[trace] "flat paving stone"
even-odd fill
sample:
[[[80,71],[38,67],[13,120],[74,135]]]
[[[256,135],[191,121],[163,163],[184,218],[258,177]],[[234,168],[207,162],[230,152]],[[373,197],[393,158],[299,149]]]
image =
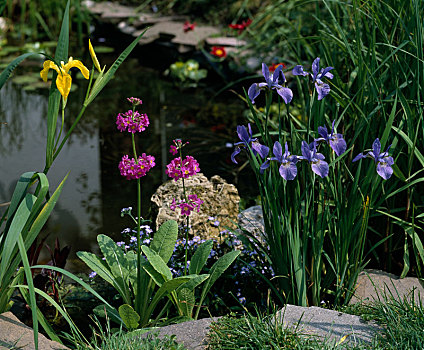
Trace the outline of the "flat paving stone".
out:
[[[162,36],[167,36],[171,38],[169,41],[175,44],[191,46],[196,46],[200,42],[213,35],[217,35],[219,32],[218,28],[210,26],[196,26],[194,30],[186,32],[183,29],[183,22],[169,21],[164,21],[155,24],[147,30],[147,31],[140,40],[138,44],[148,44],[158,39]],[[136,37],[144,31],[144,30],[138,30],[133,33],[133,36]]]
[[[290,305],[289,304],[277,313],[278,320],[282,321],[284,325],[288,327],[297,328],[298,332],[303,334],[314,335],[326,341],[340,341],[345,335],[347,337],[344,342],[357,344],[359,342],[370,344],[376,333],[382,329],[374,322],[365,322],[358,316],[348,314],[336,311],[313,306],[311,307],[305,307]]]
[[[175,341],[183,344],[189,350],[202,350],[206,348],[207,344],[207,335],[210,329],[210,324],[215,321],[219,320],[219,317],[215,317],[213,318],[207,318],[201,319],[194,321],[189,321],[177,324],[166,326],[159,329],[156,331],[159,333],[159,337],[161,338],[167,335],[170,336],[175,335]],[[148,333],[140,336],[142,337],[146,337]]]
[[[358,277],[355,293],[350,302],[350,304],[361,301],[366,302],[371,302],[377,300],[384,301],[386,297],[399,299],[403,300],[405,298],[410,300],[413,295],[415,303],[419,303],[420,299],[424,304],[424,289],[423,285],[418,278],[410,277],[406,277],[401,279],[397,276],[380,270],[368,269],[360,273]]]
[[[33,329],[24,324],[11,312],[8,312],[0,314],[0,350],[11,349],[34,350],[35,348],[33,334]],[[40,333],[38,338],[39,346],[39,350],[50,350],[69,349],[61,344],[48,339]]]

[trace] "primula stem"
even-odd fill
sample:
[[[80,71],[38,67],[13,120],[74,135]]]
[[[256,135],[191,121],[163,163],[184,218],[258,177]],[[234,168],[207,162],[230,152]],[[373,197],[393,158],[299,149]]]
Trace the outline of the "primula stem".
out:
[[[187,269],[188,245],[188,241],[189,223],[189,216],[187,216],[186,228],[185,233],[185,252],[184,269],[184,276],[188,275],[187,274]]]
[[[141,216],[141,184],[140,179],[137,179],[137,295],[140,296],[141,294],[141,250],[140,246]],[[138,310],[139,313],[142,310]]]
[[[187,220],[185,232],[185,249],[184,268],[184,276],[188,275],[187,274],[187,263],[188,257],[187,259],[188,253],[188,243],[189,223],[189,216],[187,216]],[[185,203],[188,203],[187,198],[185,184],[184,177],[182,178],[183,190],[183,194]],[[180,164],[181,170],[183,166],[182,159],[182,150],[180,147],[179,151],[180,155]]]

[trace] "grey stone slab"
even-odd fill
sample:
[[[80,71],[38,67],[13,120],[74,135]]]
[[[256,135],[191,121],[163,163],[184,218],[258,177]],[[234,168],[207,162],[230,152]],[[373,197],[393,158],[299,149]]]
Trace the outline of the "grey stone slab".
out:
[[[206,39],[206,43],[209,45],[220,46],[224,46],[237,47],[242,46],[247,44],[247,42],[243,40],[241,40],[235,37],[211,37]]]
[[[172,43],[190,46],[196,46],[200,42],[211,36],[219,33],[219,29],[211,26],[203,26],[197,25],[193,31],[184,32],[183,28],[184,22],[164,21],[155,24],[147,30],[147,31],[140,40],[138,44],[146,44],[158,39],[162,35],[169,36]],[[143,30],[137,30],[133,34],[136,38]]]
[[[340,341],[343,337],[347,335],[345,342],[347,344],[350,342],[356,343],[360,342],[367,343],[371,343],[376,333],[382,329],[373,322],[365,322],[358,316],[348,314],[332,310],[315,307],[307,307],[296,306],[287,304],[283,309],[278,312],[277,317],[283,320],[283,324],[288,327],[297,328],[298,332],[305,334],[316,336],[327,341]]]
[[[91,13],[100,15],[104,19],[119,19],[133,17],[137,15],[135,11],[135,7],[131,7],[122,5],[116,2],[111,2],[107,1],[101,2],[95,2],[90,0],[82,1],[83,6],[85,6]]]
[[[173,325],[162,327],[158,331],[160,339],[166,335],[170,336],[175,335],[175,341],[183,344],[189,350],[201,350],[205,349],[207,344],[206,337],[209,331],[211,323],[218,320],[218,316],[213,318],[207,318],[194,321],[189,321]],[[146,333],[140,337],[145,337],[148,335]]]
[[[7,349],[14,349],[31,350],[35,349],[33,334],[33,329],[32,329],[24,324],[11,312],[7,312],[0,315],[0,350]],[[40,350],[50,350],[69,349],[61,344],[48,339],[43,335],[39,333],[38,341]]]
[[[418,278],[408,277],[401,279],[397,276],[380,270],[368,269],[360,273],[358,277],[355,293],[350,302],[352,304],[360,301],[367,302],[371,302],[375,300],[379,300],[384,301],[385,297],[389,297],[393,296],[397,299],[401,299],[406,298],[410,300],[413,296],[417,303],[420,299],[424,304],[424,289],[422,284]]]

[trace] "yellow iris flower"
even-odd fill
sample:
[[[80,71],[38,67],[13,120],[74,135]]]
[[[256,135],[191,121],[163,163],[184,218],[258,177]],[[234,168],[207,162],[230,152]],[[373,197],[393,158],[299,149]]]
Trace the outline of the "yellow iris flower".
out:
[[[61,62],[61,67],[58,67],[53,61],[49,60],[45,61],[43,65],[43,69],[40,73],[41,78],[47,83],[47,77],[49,69],[54,69],[58,74],[56,81],[56,85],[62,97],[66,100],[69,94],[71,88],[72,80],[71,76],[68,73],[71,68],[78,68],[86,79],[89,79],[89,70],[78,60],[74,60],[71,56],[67,63]]]
[[[102,73],[99,62],[97,58],[93,47],[89,38],[89,52],[94,64],[94,65],[99,72]]]

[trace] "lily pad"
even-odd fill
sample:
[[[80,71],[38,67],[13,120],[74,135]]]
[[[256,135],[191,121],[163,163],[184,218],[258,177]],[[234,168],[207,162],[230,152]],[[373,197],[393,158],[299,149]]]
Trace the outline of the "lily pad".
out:
[[[116,50],[112,47],[104,46],[95,46],[95,50],[96,54],[103,53],[112,53]]]

